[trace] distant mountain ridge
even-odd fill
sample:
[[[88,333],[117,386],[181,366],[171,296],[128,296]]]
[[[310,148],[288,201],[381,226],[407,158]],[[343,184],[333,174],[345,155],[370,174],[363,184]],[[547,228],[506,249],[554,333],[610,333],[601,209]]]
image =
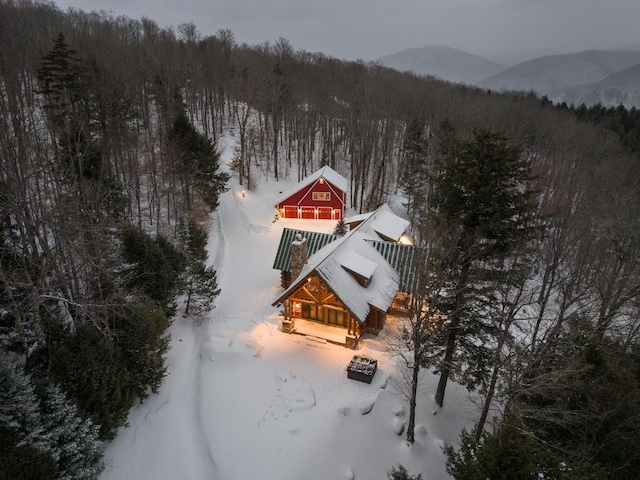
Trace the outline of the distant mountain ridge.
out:
[[[590,50],[571,54],[547,56],[520,63],[483,80],[478,85],[488,88],[500,90],[507,89],[533,91],[543,94],[575,86],[596,83],[615,73],[626,69],[640,63],[640,52],[630,52]]]
[[[459,82],[472,84],[506,69],[503,65],[480,56],[470,54],[450,47],[440,46],[428,46],[426,47],[409,49],[380,58],[379,61],[386,66],[402,71],[412,71],[419,75],[431,75],[455,83]]]
[[[640,63],[620,72],[615,73],[600,81],[593,84],[578,86],[551,93],[548,97],[556,102],[565,102],[568,104],[579,105],[583,103],[587,105],[592,105],[599,103],[605,106],[614,106],[622,104],[628,107],[640,107]]]
[[[510,68],[482,57],[447,47],[426,47],[407,50],[380,58],[380,62],[389,67],[404,71],[409,70],[421,75],[431,75],[455,83],[464,83],[494,90],[534,91],[541,96],[545,95],[554,101],[578,105],[582,103],[592,105],[599,102],[606,106],[622,104],[628,107],[640,107],[640,67],[640,50],[622,51],[590,50],[569,54],[549,55],[518,63]]]

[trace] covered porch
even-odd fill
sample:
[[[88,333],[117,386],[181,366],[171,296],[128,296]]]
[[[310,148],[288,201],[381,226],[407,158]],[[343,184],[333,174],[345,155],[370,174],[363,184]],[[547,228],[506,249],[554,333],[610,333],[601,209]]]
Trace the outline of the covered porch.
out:
[[[302,288],[302,295],[295,294],[284,300],[283,305],[283,316],[282,327],[284,333],[293,333],[321,338],[329,342],[351,348],[355,348],[363,330],[358,322],[331,293],[324,295],[325,303],[318,303],[309,299],[305,293],[310,293],[308,289]]]

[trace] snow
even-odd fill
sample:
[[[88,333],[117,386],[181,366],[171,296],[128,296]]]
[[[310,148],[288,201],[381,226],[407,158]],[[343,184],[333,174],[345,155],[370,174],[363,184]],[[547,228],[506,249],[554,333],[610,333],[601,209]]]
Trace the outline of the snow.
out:
[[[364,278],[369,280],[378,266],[378,264],[363,257],[355,252],[349,252],[347,255],[343,256],[341,263],[342,266],[347,269],[354,272]]]
[[[284,191],[284,193],[278,195],[273,205],[277,205],[283,202],[301,190],[313,184],[321,179],[325,179],[329,184],[333,185],[343,192],[347,192],[349,181],[329,166],[325,166],[304,178],[301,182],[292,185],[284,189],[279,189],[279,191]]]
[[[345,218],[345,222],[353,229],[357,227],[361,233],[369,235],[371,240],[377,240],[381,239],[386,241],[399,242],[409,226],[409,221],[395,214],[389,205],[383,204],[373,212],[364,213]]]
[[[409,226],[409,221],[395,215],[388,205],[383,204],[365,221],[360,229],[362,231],[367,230],[375,232],[381,239],[398,242]]]
[[[107,468],[100,478],[104,480],[138,479],[195,480],[268,480],[385,479],[392,466],[401,463],[413,474],[418,473],[431,480],[446,479],[446,457],[441,448],[456,442],[459,432],[472,424],[478,413],[463,387],[449,383],[444,409],[439,410],[432,400],[438,378],[426,371],[418,400],[416,442],[410,447],[398,431],[405,426],[409,404],[394,385],[400,371],[399,363],[385,350],[384,336],[364,335],[355,351],[305,336],[285,334],[281,332],[279,311],[270,304],[280,292],[280,273],[271,267],[283,227],[330,232],[336,222],[274,219],[274,205],[279,192],[294,182],[275,182],[260,178],[255,192],[246,191],[244,198],[235,178],[231,180],[231,189],[222,196],[219,209],[210,218],[209,262],[217,269],[221,293],[212,312],[201,322],[178,315],[171,327],[171,348],[167,358],[169,373],[159,391],[131,410],[128,428],[122,428],[106,450]],[[347,379],[346,368],[355,353],[378,360],[378,368],[371,385]],[[232,154],[232,142],[223,152],[223,161]]]
[[[364,213],[351,216],[345,218],[345,223],[348,224],[358,224],[369,218],[373,213],[374,212],[368,212]]]

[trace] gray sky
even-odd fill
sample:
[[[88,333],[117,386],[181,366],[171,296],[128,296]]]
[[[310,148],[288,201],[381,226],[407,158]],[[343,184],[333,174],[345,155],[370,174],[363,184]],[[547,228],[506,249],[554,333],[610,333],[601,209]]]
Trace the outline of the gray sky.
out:
[[[103,10],[138,19],[143,16],[153,19],[161,26],[174,26],[192,21],[202,34],[212,34],[222,28],[231,29],[239,43],[258,44],[284,37],[296,48],[351,60],[371,60],[409,48],[437,45],[443,45],[482,55],[515,51],[543,50],[574,51],[600,48],[604,49],[640,43],[640,0],[117,0],[54,0],[60,8],[75,7],[86,11]]]

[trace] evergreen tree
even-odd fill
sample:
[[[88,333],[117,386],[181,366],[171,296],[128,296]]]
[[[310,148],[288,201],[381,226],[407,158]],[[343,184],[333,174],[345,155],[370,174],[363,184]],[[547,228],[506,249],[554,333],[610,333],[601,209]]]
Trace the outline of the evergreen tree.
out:
[[[38,400],[29,378],[25,373],[23,367],[16,356],[0,349],[0,425],[17,435],[21,444],[33,446],[40,449],[44,449],[45,443],[41,441],[41,435],[44,429],[41,421]]]
[[[191,314],[200,315],[211,310],[215,299],[220,293],[220,289],[217,288],[216,270],[211,266],[207,267],[201,262],[193,262],[188,265],[186,272],[185,292],[186,296],[185,307],[185,315]]]
[[[407,197],[406,209],[413,223],[415,222],[417,211],[421,207],[427,203],[428,169],[428,162],[426,132],[424,120],[415,119],[408,125],[403,146],[404,162],[399,184]]]
[[[130,376],[128,371],[118,365],[118,350],[113,342],[106,340],[103,334],[91,324],[84,324],[77,327],[75,332],[67,336],[61,344],[52,351],[52,375],[78,407],[82,416],[91,419],[95,424],[100,425],[100,439],[113,439],[118,428],[126,423],[129,409],[134,405],[135,397],[129,388]]]
[[[64,36],[61,32],[56,38],[52,50],[42,57],[40,67],[37,72],[41,92],[44,96],[46,101],[45,106],[55,127],[60,132],[68,132],[71,126],[71,120],[75,118],[77,124],[79,109],[82,102],[82,94],[84,74],[81,61],[77,58],[77,52],[71,49]]]
[[[422,474],[410,475],[405,467],[399,464],[396,468],[396,466],[392,467],[392,470],[388,472],[388,480],[422,480]]]
[[[156,393],[166,372],[164,356],[168,349],[169,337],[166,333],[169,323],[162,310],[153,305],[140,304],[120,309],[107,321],[114,340],[108,338],[91,323],[80,324],[74,333],[68,334],[51,353],[53,378],[58,381],[77,406],[82,416],[91,419],[94,424],[100,425],[100,439],[112,439],[119,427],[125,425],[129,410],[137,400],[146,398],[150,392]]]
[[[58,386],[50,385],[45,387],[42,397],[41,405],[43,421],[43,436],[53,457],[57,463],[57,478],[73,480],[78,479],[88,480],[97,478],[104,468],[102,457],[104,449],[104,443],[98,438],[99,428],[89,420],[84,420],[79,417],[77,408],[67,400]]]
[[[127,386],[133,396],[138,399],[145,399],[151,392],[156,394],[166,373],[166,369],[164,356],[168,350],[170,337],[166,332],[170,323],[163,310],[152,305],[145,304],[131,305],[114,320],[117,325],[118,347],[118,367],[125,373],[128,380]]]
[[[219,295],[220,291],[217,287],[216,271],[212,266],[206,267],[205,262],[208,256],[206,251],[207,237],[207,232],[191,219],[187,224],[182,219],[180,229],[181,235],[181,241],[186,252],[187,264],[182,280],[182,287],[185,298],[185,315],[191,314],[200,315],[212,309],[215,298]]]
[[[517,250],[527,248],[534,235],[535,194],[530,189],[530,163],[522,154],[522,148],[517,145],[510,145],[505,137],[488,129],[475,129],[471,140],[455,140],[433,174],[433,194],[430,204],[430,227],[442,236],[438,246],[431,251],[433,264],[447,279],[449,286],[437,302],[445,319],[435,331],[434,341],[441,343],[445,355],[431,364],[440,370],[440,379],[435,397],[437,404],[442,406],[447,382],[451,376],[472,389],[486,381],[489,358],[487,350],[491,333],[490,322],[485,321],[486,306],[491,304],[496,284],[506,278],[501,270],[513,268],[504,261]]]
[[[210,139],[198,132],[189,120],[184,111],[180,111],[172,124],[169,134],[169,139],[175,148],[180,166],[180,173],[184,176],[185,196],[190,203],[192,186],[213,212],[218,205],[219,195],[227,190],[226,183],[229,178],[228,173],[218,172],[219,164],[219,155]]]
[[[57,139],[59,150],[58,155],[64,169],[62,178],[72,185],[76,185],[84,178],[98,179],[102,166],[102,153],[92,137],[90,130],[93,115],[87,88],[87,77],[82,61],[78,58],[76,50],[72,50],[62,34],[58,35],[51,51],[42,57],[38,75],[40,90],[45,99],[45,107]]]
[[[76,407],[66,399],[60,388],[54,385],[48,386],[43,379],[42,395],[38,395],[30,377],[25,372],[15,356],[0,350],[0,446],[0,478],[48,478],[94,480],[104,468],[102,457],[104,447],[98,436],[98,428],[89,420],[84,420],[80,418]],[[19,466],[20,460],[30,462],[25,465]]]
[[[56,473],[56,464],[54,459],[46,452],[31,445],[24,445],[18,432],[1,424],[0,425],[0,479],[43,480],[53,480],[57,478]]]
[[[340,218],[335,227],[333,231],[334,236],[335,235],[344,236],[348,231],[348,229],[346,224],[343,218]]]
[[[180,284],[179,279],[185,270],[186,260],[184,255],[162,236],[154,240],[143,232],[133,227],[128,227],[123,230],[123,250],[124,258],[131,266],[129,270],[131,287],[138,288],[150,299],[163,308],[168,317],[172,317],[175,313],[176,306],[175,299],[180,290]]]

